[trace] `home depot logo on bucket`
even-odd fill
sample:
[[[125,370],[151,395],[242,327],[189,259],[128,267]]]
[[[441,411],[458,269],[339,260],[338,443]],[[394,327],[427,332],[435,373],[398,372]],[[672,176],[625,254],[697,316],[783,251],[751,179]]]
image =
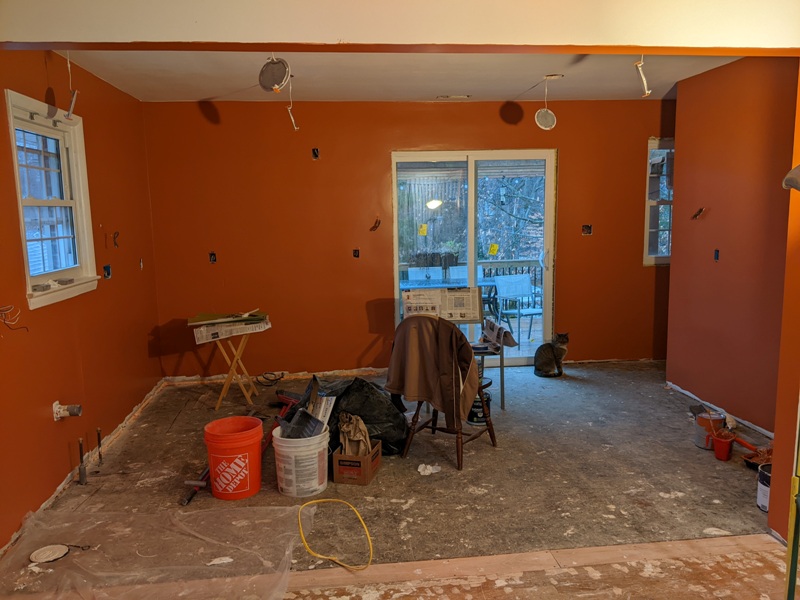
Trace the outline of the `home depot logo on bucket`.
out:
[[[230,493],[247,491],[250,489],[249,472],[249,454],[240,454],[236,456],[212,457],[219,460],[214,470],[213,485],[217,492]]]

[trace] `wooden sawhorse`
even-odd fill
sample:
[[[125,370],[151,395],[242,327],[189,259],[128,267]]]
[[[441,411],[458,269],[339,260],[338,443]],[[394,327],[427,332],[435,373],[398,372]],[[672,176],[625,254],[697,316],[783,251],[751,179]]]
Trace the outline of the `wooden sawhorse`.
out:
[[[223,399],[227,394],[232,383],[235,379],[249,404],[252,405],[251,395],[258,395],[258,391],[242,360],[242,356],[250,335],[248,332],[247,334],[241,335],[238,346],[234,345],[232,338],[218,339],[215,342],[222,355],[229,366],[229,370],[215,408],[215,411],[219,409]],[[227,342],[232,358],[230,358],[222,341]]]

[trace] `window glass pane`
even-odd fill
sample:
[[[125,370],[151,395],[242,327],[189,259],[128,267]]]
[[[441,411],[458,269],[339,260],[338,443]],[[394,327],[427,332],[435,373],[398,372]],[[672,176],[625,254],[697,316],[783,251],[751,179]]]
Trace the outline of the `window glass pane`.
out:
[[[659,217],[658,222],[658,228],[662,230],[667,230],[671,229],[671,221],[672,205],[658,205],[658,213]]]
[[[545,160],[480,161],[476,161],[477,179],[477,222],[478,232],[477,249],[479,262],[484,261],[534,260],[538,262],[544,248]]]
[[[36,276],[44,273],[44,264],[43,251],[41,242],[35,241],[28,241],[27,244],[28,259],[29,265],[29,271],[31,276]]]
[[[413,162],[397,163],[398,207],[398,233],[400,276],[400,282],[415,280],[414,287],[435,285],[453,287],[467,286],[466,268],[461,269],[456,267],[466,266],[468,203],[467,166],[465,161]]]
[[[658,244],[657,231],[650,231],[648,237],[648,256],[658,256]]]
[[[669,256],[671,251],[671,231],[660,231],[658,234],[658,255],[663,256]]]
[[[23,199],[29,198],[43,200],[58,198],[63,199],[63,186],[59,145],[59,140],[21,129],[16,129],[16,139],[19,170]]]
[[[30,275],[34,276],[49,272],[76,267],[78,265],[75,238],[75,231],[72,207],[34,207],[26,206],[23,211],[24,216]]]

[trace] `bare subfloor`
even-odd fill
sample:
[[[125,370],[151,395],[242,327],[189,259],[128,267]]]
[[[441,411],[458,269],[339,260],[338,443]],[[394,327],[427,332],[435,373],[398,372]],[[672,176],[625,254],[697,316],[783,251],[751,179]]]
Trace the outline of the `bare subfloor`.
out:
[[[733,460],[724,462],[694,444],[694,421],[688,407],[695,401],[666,387],[662,362],[568,364],[565,378],[537,379],[529,367],[506,368],[506,411],[499,410],[498,371],[486,370],[495,383],[492,415],[499,444],[494,449],[485,435],[465,446],[463,472],[455,469],[455,442],[452,436],[422,432],[415,437],[408,459],[385,455],[380,470],[368,487],[329,483],[326,490],[313,498],[295,499],[278,493],[272,447],[264,453],[262,488],[256,496],[233,502],[220,501],[202,489],[184,511],[237,507],[296,506],[316,498],[339,498],[356,506],[370,531],[376,564],[492,556],[654,542],[720,538],[767,533],[766,515],[756,506],[757,474],[740,460],[746,450],[735,444]],[[197,478],[207,463],[202,426],[223,416],[247,414],[250,408],[234,387],[219,411],[214,411],[220,384],[169,385],[152,398],[103,452],[103,463],[91,462],[87,486],[73,485],[63,491],[48,510],[151,513],[177,508],[186,491],[185,480]],[[363,530],[352,512],[341,504],[317,505],[308,542],[319,553],[337,556],[349,564],[362,564],[369,554]],[[264,415],[277,415],[275,389],[303,392],[311,376],[295,376],[260,390],[255,407]],[[330,562],[311,557],[301,544],[293,550],[292,571],[300,572],[329,567]],[[754,431],[740,427],[739,435],[759,447],[771,441]],[[421,464],[442,466],[440,472],[425,476],[417,471]],[[364,377],[381,382],[381,372]]]

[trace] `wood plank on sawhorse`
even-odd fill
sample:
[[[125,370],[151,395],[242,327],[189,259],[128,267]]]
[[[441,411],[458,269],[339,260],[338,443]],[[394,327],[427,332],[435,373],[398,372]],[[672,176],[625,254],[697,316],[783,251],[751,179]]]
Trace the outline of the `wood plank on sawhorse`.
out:
[[[230,338],[226,338],[226,340],[215,340],[216,344],[225,360],[230,367],[217,403],[215,409],[219,409],[223,399],[227,394],[231,384],[235,379],[246,399],[249,404],[253,404],[251,395],[258,395],[258,391],[242,360],[242,356],[250,334],[245,334],[241,336],[238,346],[235,346]],[[223,341],[227,342],[233,358],[230,358],[224,346]],[[241,369],[241,374],[236,371]]]

